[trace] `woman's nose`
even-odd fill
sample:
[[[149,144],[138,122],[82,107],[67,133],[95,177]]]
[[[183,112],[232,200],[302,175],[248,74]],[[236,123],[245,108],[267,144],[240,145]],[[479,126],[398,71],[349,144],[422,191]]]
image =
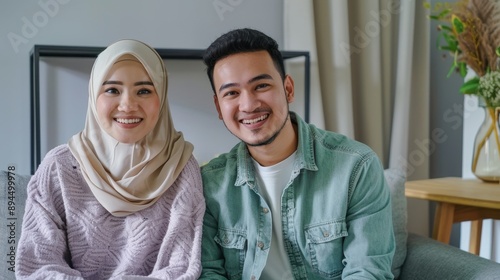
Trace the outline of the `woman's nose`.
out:
[[[137,110],[138,104],[135,96],[134,95],[127,92],[123,92],[121,95],[120,102],[118,109],[119,110],[125,112],[129,112]]]

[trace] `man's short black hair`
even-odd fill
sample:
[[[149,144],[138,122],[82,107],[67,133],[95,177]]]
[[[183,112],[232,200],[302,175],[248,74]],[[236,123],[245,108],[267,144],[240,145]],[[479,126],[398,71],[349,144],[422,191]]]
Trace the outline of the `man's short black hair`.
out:
[[[207,67],[207,74],[214,92],[216,92],[213,80],[213,73],[216,62],[230,55],[247,52],[267,51],[271,57],[283,81],[284,81],[285,77],[284,62],[277,42],[273,39],[260,31],[248,28],[243,28],[230,31],[222,35],[213,42],[206,50],[203,57],[204,62]]]

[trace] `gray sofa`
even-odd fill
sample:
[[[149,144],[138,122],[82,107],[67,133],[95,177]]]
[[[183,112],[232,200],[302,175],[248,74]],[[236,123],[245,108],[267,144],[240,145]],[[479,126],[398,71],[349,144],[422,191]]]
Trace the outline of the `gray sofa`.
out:
[[[429,238],[409,233],[407,241],[407,254],[401,269],[400,277],[397,279],[425,279],[429,280],[433,279],[446,280],[493,280],[500,279],[500,264],[480,257],[443,243],[434,240]]]
[[[396,250],[393,262],[393,273],[397,279],[448,280],[476,280],[480,279],[491,280],[500,279],[500,264],[492,261],[472,254],[455,247],[436,241],[430,238],[407,232],[407,206],[404,185],[406,181],[404,173],[398,169],[388,169],[384,171],[385,177],[391,192],[394,232],[396,240]]]
[[[393,211],[394,230],[396,238],[396,252],[393,263],[393,273],[400,279],[415,279],[430,280],[434,279],[445,280],[500,279],[500,264],[477,256],[448,245],[438,242],[429,238],[406,232],[406,215],[407,211],[404,190],[405,177],[398,169],[387,169],[385,175],[391,191]],[[15,279],[13,271],[15,267],[14,256],[20,234],[26,196],[26,187],[31,176],[15,174],[15,170],[9,179],[7,171],[0,171],[0,217],[3,224],[0,232],[1,252],[0,279]]]

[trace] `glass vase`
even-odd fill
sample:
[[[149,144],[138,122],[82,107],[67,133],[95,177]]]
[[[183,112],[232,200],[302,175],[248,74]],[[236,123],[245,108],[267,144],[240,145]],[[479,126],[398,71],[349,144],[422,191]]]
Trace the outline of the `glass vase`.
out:
[[[500,107],[483,107],[485,112],[484,120],[479,128],[475,138],[472,162],[472,171],[475,176],[480,179],[487,182],[500,182],[500,137],[499,130],[500,132],[499,119]]]

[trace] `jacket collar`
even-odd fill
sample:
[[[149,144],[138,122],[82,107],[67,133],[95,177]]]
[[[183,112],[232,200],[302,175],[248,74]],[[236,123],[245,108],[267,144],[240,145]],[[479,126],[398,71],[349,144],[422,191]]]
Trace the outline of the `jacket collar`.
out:
[[[314,126],[306,123],[303,119],[294,112],[290,111],[291,122],[297,125],[298,137],[297,155],[294,164],[294,172],[303,169],[314,171],[318,170],[316,163],[314,152],[314,139],[316,130]],[[235,186],[241,186],[247,183],[251,183],[252,185],[255,180],[255,170],[249,151],[244,142],[239,142],[237,149],[237,174]]]

